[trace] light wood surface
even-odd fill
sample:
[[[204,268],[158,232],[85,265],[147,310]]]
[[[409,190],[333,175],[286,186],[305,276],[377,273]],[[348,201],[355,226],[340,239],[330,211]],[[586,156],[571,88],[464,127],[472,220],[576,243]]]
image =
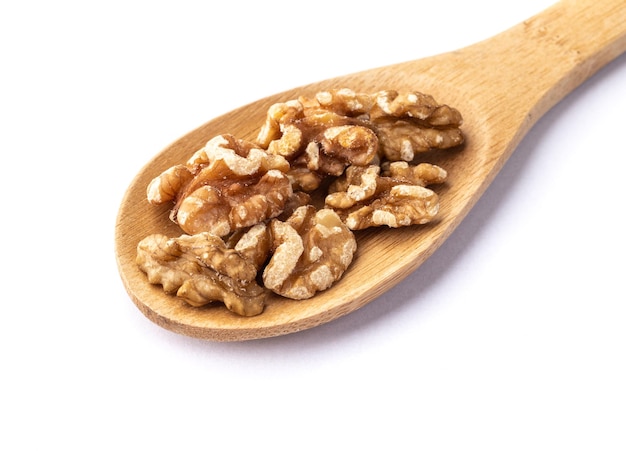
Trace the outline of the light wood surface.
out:
[[[622,0],[570,0],[559,2],[549,9],[497,36],[454,52],[330,79],[267,97],[213,119],[168,146],[143,168],[130,185],[119,210],[116,226],[116,253],[120,274],[130,297],[147,318],[166,329],[189,336],[218,341],[248,340],[292,333],[319,325],[351,312],[373,300],[420,266],[455,229],[488,186],[526,133],[548,110],[598,70],[626,50],[626,3]],[[320,90],[341,87],[367,92],[389,89],[402,91],[415,90],[433,95],[436,100],[459,109],[464,117],[463,130],[468,141],[461,150],[434,153],[427,160],[440,165],[448,171],[449,179],[445,186],[436,189],[441,199],[440,219],[430,225],[400,229],[380,229],[357,234],[359,248],[352,265],[341,280],[328,290],[309,300],[295,301],[272,297],[261,315],[250,318],[237,317],[221,306],[194,309],[175,297],[164,294],[160,286],[151,285],[135,263],[136,244],[149,233],[161,233],[176,237],[182,231],[168,219],[168,206],[154,207],[146,202],[146,187],[150,180],[168,167],[184,161],[210,138],[222,133],[231,133],[241,138],[254,139],[269,105],[302,95],[311,95]]]

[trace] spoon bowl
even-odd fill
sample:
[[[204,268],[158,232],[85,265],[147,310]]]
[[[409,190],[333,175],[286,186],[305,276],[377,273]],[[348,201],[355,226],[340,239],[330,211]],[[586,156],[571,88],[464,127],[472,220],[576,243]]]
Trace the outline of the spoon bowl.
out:
[[[124,197],[117,217],[115,247],[119,272],[129,296],[145,316],[166,329],[189,336],[216,341],[248,340],[287,334],[317,326],[352,312],[376,298],[419,267],[449,236],[484,192],[528,130],[554,105],[598,70],[626,50],[626,4],[621,0],[565,0],[497,36],[454,52],[337,77],[276,94],[231,111],[206,123],[169,145],[144,167],[131,183]],[[135,263],[137,242],[153,232],[176,237],[183,232],[168,219],[169,205],[154,207],[146,201],[146,187],[151,180],[169,167],[182,162],[214,136],[224,133],[251,140],[255,138],[270,105],[303,95],[312,96],[318,91],[344,87],[360,92],[374,92],[382,90],[418,91],[432,95],[437,101],[455,107],[463,114],[466,142],[460,149],[429,152],[426,161],[442,166],[448,173],[448,181],[436,190],[440,198],[438,221],[425,225],[394,229],[371,229],[357,233],[358,249],[353,262],[342,278],[329,289],[308,300],[296,301],[274,296],[269,299],[263,313],[254,317],[239,317],[220,305],[194,308],[174,296],[165,294],[159,285],[151,285]]]

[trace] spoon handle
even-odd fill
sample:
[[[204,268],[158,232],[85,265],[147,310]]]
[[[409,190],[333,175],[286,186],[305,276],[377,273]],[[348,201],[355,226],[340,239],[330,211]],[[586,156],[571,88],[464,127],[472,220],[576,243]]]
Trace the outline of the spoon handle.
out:
[[[610,61],[626,51],[626,2],[622,0],[564,0],[538,15],[524,22],[515,31],[525,45],[518,47],[521,54],[518,61],[519,67],[518,72],[522,78],[518,80],[519,90],[537,96],[534,114],[539,117]]]
[[[432,67],[440,74],[449,72],[459,86],[472,86],[472,95],[492,110],[493,119],[515,116],[524,122],[511,124],[511,132],[521,132],[522,136],[542,115],[602,67],[626,51],[626,0],[563,0],[535,16],[494,37],[455,52],[446,55],[439,60],[435,56]],[[483,67],[478,78],[475,64]]]

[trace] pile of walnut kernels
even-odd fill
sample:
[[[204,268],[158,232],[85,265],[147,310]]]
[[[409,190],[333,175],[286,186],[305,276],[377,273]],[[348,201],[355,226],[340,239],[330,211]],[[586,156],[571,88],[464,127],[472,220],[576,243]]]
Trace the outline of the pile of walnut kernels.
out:
[[[147,190],[148,201],[155,205],[172,203],[170,219],[178,224],[184,234],[172,238],[158,234],[148,236],[138,244],[137,263],[150,282],[196,306],[222,301],[231,312],[244,316],[260,315],[270,291],[290,299],[307,299],[339,280],[352,261],[357,245],[353,231],[378,226],[399,227],[430,222],[439,210],[438,196],[426,186],[445,182],[445,169],[427,163],[411,164],[418,152],[455,147],[463,143],[460,112],[448,106],[437,104],[432,97],[416,92],[383,91],[371,94],[356,93],[348,88],[320,92],[312,99],[303,97],[271,106],[255,142],[246,141],[227,134],[215,137],[191,156],[187,162],[169,168],[151,182]]]

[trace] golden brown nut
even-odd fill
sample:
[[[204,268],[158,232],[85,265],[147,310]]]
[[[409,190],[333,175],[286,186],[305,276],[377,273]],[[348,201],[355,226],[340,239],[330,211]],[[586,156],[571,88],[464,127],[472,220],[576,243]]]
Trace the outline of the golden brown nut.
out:
[[[177,238],[170,238],[161,234],[150,235],[142,240],[137,246],[137,263],[141,270],[147,274],[150,283],[162,285],[164,292],[174,293],[193,306],[201,306],[214,302],[223,302],[228,309],[242,316],[253,316],[262,312],[269,292],[255,282],[257,271],[255,264],[233,249],[228,249],[220,238],[208,233],[203,233],[192,236],[184,235]]]
[[[388,192],[365,205],[353,207],[345,211],[339,212],[348,227],[352,230],[359,230],[371,227],[386,226],[394,228],[418,224],[425,224],[429,222],[435,217],[439,210],[438,196],[430,189],[415,185],[395,185]]]
[[[170,216],[173,221],[179,224],[182,230],[191,235],[207,231],[219,236],[225,236],[239,228],[244,228],[279,215],[293,192],[290,181],[285,174],[289,169],[289,163],[282,156],[272,155],[250,142],[237,139],[230,135],[220,135],[210,140],[203,148],[195,152],[186,164],[175,166],[165,171],[151,182],[148,188],[148,201],[154,204],[175,200]]]
[[[310,109],[323,108],[343,116],[356,117],[369,114],[374,105],[375,101],[374,97],[368,94],[363,93],[359,93],[347,88],[340,88],[318,92],[315,96],[315,102],[308,100],[300,100]]]
[[[461,115],[457,110],[446,105],[439,105],[432,96],[417,92],[401,93],[392,90],[376,92],[375,99],[375,105],[370,112],[370,120],[380,141],[380,152],[385,159],[392,161],[412,161],[417,153],[437,149],[445,149],[455,147],[464,142],[464,137],[460,129],[463,121]]]
[[[335,281],[339,280],[352,261],[357,245],[354,235],[343,223],[334,211],[327,209],[316,210],[313,206],[305,206],[297,209],[287,221],[272,220],[270,226],[273,242],[273,253],[263,273],[263,281],[265,286],[279,295],[293,299],[306,299],[311,297],[317,292],[329,288]]]
[[[271,170],[261,176],[238,180],[229,179],[217,180],[206,180],[204,184],[183,198],[176,211],[176,221],[184,232],[194,234],[207,231],[221,237],[225,236],[238,229],[252,226],[267,219],[275,217],[281,214],[293,193],[291,182],[285,174],[277,170]]]
[[[380,91],[374,95],[375,99],[375,104],[370,113],[371,120],[375,121],[384,117],[407,118],[418,120],[425,124],[436,127],[460,126],[462,123],[462,116],[457,110],[446,105],[438,104],[432,96],[415,91],[403,93],[393,90],[387,90],[385,91]]]
[[[207,178],[216,179],[222,177],[243,177],[266,172],[272,169],[277,169],[285,172],[289,167],[288,162],[283,158],[269,154],[252,142],[236,138],[229,134],[221,134],[208,141],[204,147],[196,151],[185,164],[192,169],[196,175],[202,170]]]
[[[325,201],[327,207],[334,209],[351,230],[356,230],[385,225],[393,228],[430,222],[439,211],[438,195],[424,186],[434,183],[442,183],[446,177],[445,171],[439,167],[425,163],[415,166],[411,166],[404,162],[396,162],[388,165],[384,176],[380,174],[380,167],[372,165],[365,167],[352,166],[347,169],[345,175],[332,183]]]
[[[347,166],[353,164],[363,165],[371,163],[378,153],[378,138],[371,128],[365,125],[361,119],[352,116],[371,106],[371,98],[361,95],[369,100],[366,106],[359,101],[354,93],[354,99],[349,99],[345,96],[339,97],[328,93],[328,96],[318,95],[326,102],[323,106],[318,101],[304,98],[274,105],[268,110],[266,120],[257,137],[257,143],[271,154],[283,156],[291,162],[291,171],[298,170],[295,175],[300,176],[306,173],[337,176],[342,174]],[[301,185],[308,188],[315,186],[308,177]]]
[[[381,119],[374,122],[380,145],[379,151],[384,158],[391,161],[412,161],[417,154],[435,149],[446,149],[455,147],[463,143],[464,138],[460,128],[437,128],[423,127],[414,121]]]
[[[306,166],[309,170],[331,175],[340,175],[342,169],[349,164],[365,165],[373,162],[372,147],[385,159],[393,161],[412,161],[417,153],[435,149],[445,149],[455,147],[463,143],[464,138],[460,128],[463,118],[456,109],[437,103],[432,96],[416,92],[400,93],[392,90],[382,91],[372,94],[357,93],[346,88],[318,92],[313,100],[305,97],[273,105],[269,110],[264,124],[257,138],[257,142],[270,153],[283,156],[291,161],[297,159],[306,161],[304,165],[300,161],[297,166]],[[359,133],[360,145],[356,145],[356,139],[340,136],[346,129],[353,134]],[[353,131],[354,127],[370,128],[373,132],[373,137],[366,136],[360,131]],[[311,158],[316,149],[310,147],[311,142],[317,144],[317,158]],[[337,141],[344,141],[340,146],[336,146]],[[328,157],[332,159],[327,162],[323,161]]]

